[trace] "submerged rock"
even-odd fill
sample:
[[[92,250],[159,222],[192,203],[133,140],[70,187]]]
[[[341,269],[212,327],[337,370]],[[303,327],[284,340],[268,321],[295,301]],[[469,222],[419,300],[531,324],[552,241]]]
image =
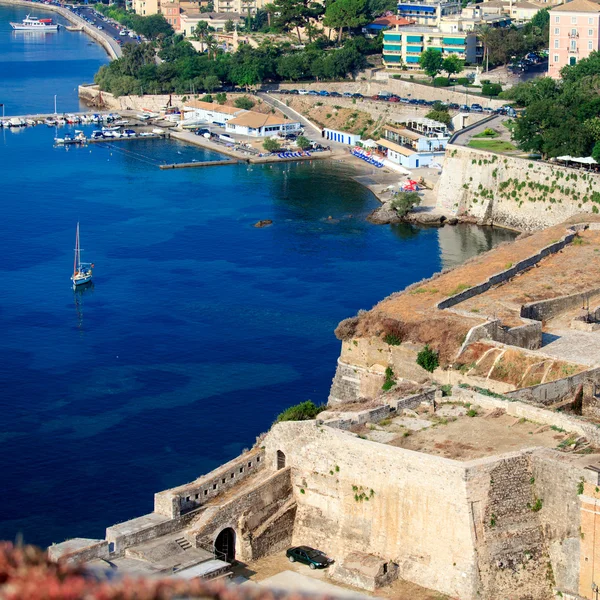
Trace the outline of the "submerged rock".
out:
[[[260,220],[254,224],[254,227],[259,228],[267,227],[273,224],[273,221],[269,219],[264,219],[266,220]]]

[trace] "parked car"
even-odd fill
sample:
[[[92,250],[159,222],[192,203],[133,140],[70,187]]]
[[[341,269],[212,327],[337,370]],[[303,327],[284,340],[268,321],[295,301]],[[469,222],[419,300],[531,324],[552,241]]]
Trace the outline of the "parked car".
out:
[[[330,93],[326,90],[322,90],[317,93],[321,96],[330,96]]]
[[[461,106],[460,104],[459,110],[462,112],[469,112],[470,109],[468,105],[464,104],[462,104]]]
[[[307,546],[300,546],[296,547],[292,547],[285,552],[290,562],[300,562],[308,565],[312,569],[325,568],[332,564],[333,560],[329,558],[322,552]]]
[[[449,109],[454,110],[459,110],[460,108],[459,104],[457,103],[450,103],[448,106]]]
[[[289,93],[292,95],[298,95],[300,93],[299,90],[295,89],[291,89],[290,91],[289,89]]]
[[[291,94],[289,93],[291,92],[286,89],[280,89],[282,90],[277,90],[277,93],[285,95]]]
[[[340,92],[333,91],[328,94],[332,97],[342,97],[342,94],[338,93]]]
[[[353,96],[351,97],[361,99],[365,97],[361,94],[359,93],[355,93],[351,95]]]
[[[483,109],[481,105],[476,103],[473,103],[470,108],[470,111],[473,112],[483,112]]]
[[[483,110],[483,112],[490,114],[494,113],[494,109],[490,107],[484,107]]]
[[[314,96],[318,96],[321,95],[320,93],[314,90],[310,90],[308,93],[308,95]]]
[[[400,102],[400,98],[396,96],[390,96],[388,99],[389,102],[393,102],[396,103]]]
[[[205,128],[199,128],[194,131],[194,133],[197,135],[202,136],[205,134],[210,134],[210,133],[209,129]]]
[[[350,92],[344,92],[342,95],[347,98],[352,98],[353,96],[354,95]]]
[[[308,95],[309,93],[309,91],[305,89],[301,89],[297,92],[301,95]]]

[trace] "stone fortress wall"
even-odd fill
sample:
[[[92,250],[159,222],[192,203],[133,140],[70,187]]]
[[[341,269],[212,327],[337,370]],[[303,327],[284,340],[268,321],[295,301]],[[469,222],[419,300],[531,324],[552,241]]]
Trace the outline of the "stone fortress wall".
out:
[[[600,176],[567,167],[450,144],[447,148],[442,174],[437,187],[437,203],[439,208],[457,215],[469,215],[487,224],[495,224],[522,230],[537,230],[560,223],[572,216],[581,213],[597,213],[600,209]]]

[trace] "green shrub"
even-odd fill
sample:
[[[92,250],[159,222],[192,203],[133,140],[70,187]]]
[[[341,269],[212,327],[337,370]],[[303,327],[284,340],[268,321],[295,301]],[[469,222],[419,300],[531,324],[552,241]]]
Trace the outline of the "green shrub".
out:
[[[420,204],[421,198],[417,192],[397,192],[391,203],[394,210],[401,216],[405,216],[415,206]]]
[[[381,390],[385,391],[389,391],[396,383],[394,376],[394,372],[390,366],[387,366],[385,373],[385,380]]]
[[[461,77],[457,79],[457,84],[462,85],[469,85],[470,83],[470,82],[469,78],[465,77]]]
[[[418,365],[429,372],[433,372],[439,365],[439,360],[438,353],[433,350],[427,345],[418,353],[416,361]]]
[[[247,96],[241,96],[243,97],[236,98],[234,102],[235,107],[242,109],[249,110],[253,108],[255,104],[254,101]]]
[[[384,336],[383,340],[389,345],[397,346],[401,345],[402,341],[402,338],[397,334],[393,333],[389,333]]]
[[[296,140],[296,145],[302,150],[306,150],[311,147],[312,144],[310,140],[304,136],[299,136]]]
[[[321,412],[326,409],[325,405],[317,406],[310,400],[309,400],[288,408],[278,415],[276,422],[312,420]]]
[[[450,81],[448,77],[438,77],[434,78],[433,83],[434,87],[447,87],[450,85]]]
[[[502,91],[502,85],[495,83],[487,83],[482,86],[482,94],[485,96],[495,97],[499,95]]]
[[[270,138],[268,138],[264,140],[263,144],[263,148],[268,152],[276,152],[281,149],[277,140]]]

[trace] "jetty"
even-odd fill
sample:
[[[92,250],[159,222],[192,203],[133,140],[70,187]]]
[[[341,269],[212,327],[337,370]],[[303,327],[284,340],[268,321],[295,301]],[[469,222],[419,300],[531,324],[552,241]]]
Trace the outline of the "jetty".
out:
[[[218,166],[236,164],[242,161],[233,159],[232,159],[222,159],[224,160],[206,161],[199,161],[180,163],[166,164],[160,165],[160,169],[163,170],[199,167]]]

